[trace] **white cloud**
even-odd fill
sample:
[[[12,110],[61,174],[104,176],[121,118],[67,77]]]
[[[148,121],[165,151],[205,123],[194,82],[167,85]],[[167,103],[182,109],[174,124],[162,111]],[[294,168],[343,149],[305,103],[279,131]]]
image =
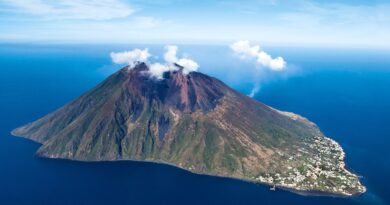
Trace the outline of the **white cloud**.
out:
[[[113,62],[117,64],[127,64],[131,66],[129,67],[133,67],[136,62],[147,62],[148,59],[151,55],[147,49],[142,50],[137,48],[138,49],[130,50],[132,51],[116,52],[111,52],[110,55]]]
[[[149,73],[151,76],[156,78],[157,79],[163,79],[163,75],[165,71],[166,72],[170,70],[170,68],[166,65],[158,63],[154,63],[149,66]]]
[[[260,45],[251,45],[249,41],[242,40],[234,43],[229,46],[240,58],[245,59],[254,60],[256,64],[256,71],[253,76],[254,76],[255,83],[253,87],[248,95],[250,97],[254,97],[260,90],[260,81],[267,77],[267,74],[271,74],[269,72],[265,72],[264,73],[265,69],[273,71],[281,71],[286,68],[286,64],[285,60],[281,57],[272,58],[271,56],[261,49]],[[261,73],[261,75],[258,74]]]
[[[182,58],[176,63],[179,65],[183,67],[183,73],[186,75],[191,72],[196,71],[197,71],[197,70],[199,66],[196,62],[190,59],[186,58]]]
[[[164,55],[164,60],[169,63],[172,64],[177,62],[178,61],[177,56],[177,52],[178,48],[177,46],[169,45],[167,46],[165,46],[166,51]]]
[[[256,45],[257,46],[250,46],[250,45],[249,41],[246,41],[242,40],[234,43],[230,46],[232,50],[243,58],[252,57],[256,57],[258,54],[260,50],[260,46]]]
[[[169,45],[165,47],[166,51],[164,55],[164,58],[170,67],[177,67],[173,65],[175,64],[175,63],[183,67],[183,73],[186,74],[187,74],[193,71],[197,71],[197,70],[199,66],[194,60],[187,58],[180,58],[180,60],[177,56],[178,47],[173,45]]]
[[[266,68],[276,71],[280,71],[286,68],[286,63],[282,57],[273,58],[268,54],[266,52],[262,51],[259,45],[256,45],[252,46],[249,41],[245,41],[241,40],[234,43],[230,46],[232,50],[242,58],[246,58],[255,59],[258,64],[263,67]]]
[[[134,9],[129,5],[120,0],[54,0],[56,1],[48,0],[5,0],[4,3],[13,11],[19,14],[21,13],[23,14],[32,15],[40,17],[47,19],[70,19],[93,20],[106,20],[126,17],[130,15],[134,12]]]
[[[199,66],[194,60],[187,58],[180,58],[180,60],[177,56],[178,47],[174,45],[166,45],[165,48],[164,59],[166,64],[155,63],[151,65],[149,71],[150,75],[158,79],[162,79],[163,75],[164,72],[169,71],[175,71],[180,69],[179,67],[174,64],[176,64],[182,67],[183,67],[182,71],[184,75],[190,74],[189,73],[197,70]]]
[[[151,77],[158,79],[162,79],[164,72],[171,71],[178,71],[182,66],[182,71],[185,76],[191,72],[198,70],[199,65],[193,60],[188,58],[178,58],[177,55],[178,47],[170,45],[165,47],[164,60],[165,60],[164,64],[158,62],[150,64],[148,72]],[[142,50],[137,48],[131,51],[117,52],[111,52],[110,55],[113,62],[117,64],[126,64],[130,65],[130,68],[134,67],[137,62],[147,62],[151,55],[146,47]]]

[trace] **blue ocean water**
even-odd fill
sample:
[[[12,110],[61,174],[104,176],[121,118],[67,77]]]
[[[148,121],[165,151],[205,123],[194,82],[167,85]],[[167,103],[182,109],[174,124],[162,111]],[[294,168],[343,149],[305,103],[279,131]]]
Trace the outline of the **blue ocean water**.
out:
[[[87,163],[39,158],[33,155],[40,145],[24,139],[13,137],[9,134],[13,128],[34,120],[63,105],[95,85],[120,67],[110,62],[109,53],[135,47],[149,47],[152,53],[161,54],[163,46],[151,45],[30,45],[0,44],[0,204],[160,204],[303,204],[390,204],[390,161],[389,157],[390,135],[390,51],[293,48],[267,47],[271,54],[283,56],[289,64],[288,71],[281,73],[256,72],[252,62],[239,61],[225,46],[194,46],[184,45],[179,48],[201,64],[200,71],[216,77],[244,93],[249,93],[253,86],[260,81],[260,91],[255,98],[276,108],[301,114],[317,124],[326,135],[338,141],[343,147],[347,155],[347,164],[350,169],[362,176],[363,183],[367,186],[368,192],[358,197],[348,198],[303,196],[281,190],[272,191],[266,186],[230,179],[198,175],[166,165],[137,162],[113,162]]]

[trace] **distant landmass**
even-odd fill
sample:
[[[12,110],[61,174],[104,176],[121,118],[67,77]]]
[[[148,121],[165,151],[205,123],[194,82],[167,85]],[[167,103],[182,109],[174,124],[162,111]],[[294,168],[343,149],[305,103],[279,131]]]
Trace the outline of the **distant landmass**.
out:
[[[97,86],[70,103],[40,119],[12,131],[13,135],[27,138],[43,144],[36,153],[42,157],[89,161],[138,160],[171,164],[195,173],[236,178],[299,191],[308,191],[349,196],[367,191],[356,175],[347,170],[344,163],[345,154],[339,144],[323,135],[315,124],[300,116],[292,113],[279,111],[252,99],[232,89],[219,80],[198,72],[183,73],[180,69],[164,73],[163,79],[154,79],[148,75],[148,64],[139,63],[132,67],[126,67],[115,73]]]

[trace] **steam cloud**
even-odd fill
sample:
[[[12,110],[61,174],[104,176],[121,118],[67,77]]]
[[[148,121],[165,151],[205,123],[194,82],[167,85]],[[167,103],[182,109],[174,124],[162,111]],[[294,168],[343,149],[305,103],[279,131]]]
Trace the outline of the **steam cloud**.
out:
[[[262,51],[259,45],[254,45],[252,46],[249,41],[240,40],[230,45],[230,47],[233,51],[233,52],[239,56],[241,57],[239,58],[246,59],[255,60],[255,62],[258,66],[259,71],[266,69],[273,71],[280,71],[285,70],[287,64],[283,58],[281,57],[272,58],[271,56],[264,51]],[[257,77],[256,81],[257,81],[248,96],[253,97],[257,93],[258,93],[260,89],[259,78],[265,76],[259,76],[261,77]]]
[[[163,79],[163,76],[164,72],[170,71],[169,67],[166,65],[159,63],[154,63],[149,66],[149,70],[148,73],[149,73],[151,77],[153,77],[157,79]]]
[[[182,58],[178,59],[177,57],[177,53],[178,47],[173,45],[169,45],[165,47],[166,51],[164,55],[164,59],[170,68],[177,69],[177,68],[178,67],[173,64],[177,64],[183,67],[183,73],[186,74],[187,74],[198,69],[199,65],[194,61],[188,58]]]
[[[230,46],[232,50],[242,58],[254,58],[259,65],[265,68],[267,68],[276,71],[280,71],[286,68],[286,63],[282,57],[273,58],[268,54],[260,49],[260,46],[258,45],[251,46],[250,42],[248,41],[237,41]]]
[[[252,98],[256,95],[254,94],[256,94],[260,91],[260,87],[259,83],[256,83],[253,88],[252,88],[250,93],[247,95]]]
[[[147,62],[148,59],[151,55],[148,50],[148,49],[141,50],[139,49],[133,49],[135,50],[120,52],[111,52],[110,55],[113,62],[117,64],[127,64],[131,66],[129,67],[133,67],[137,62]]]
[[[187,58],[180,58],[180,60],[177,56],[178,47],[173,45],[168,45],[166,46],[165,47],[165,51],[164,56],[165,64],[157,63],[152,64],[150,67],[149,72],[151,76],[156,78],[158,79],[162,79],[163,77],[163,73],[169,71],[176,71],[180,69],[177,65],[181,66],[183,68],[182,71],[184,75],[186,75],[193,71],[197,70],[199,66],[196,62],[191,59]]]
[[[165,50],[164,57],[165,63],[158,63],[158,62],[150,64],[148,72],[151,77],[158,79],[162,79],[164,72],[171,71],[176,71],[182,68],[183,75],[186,75],[193,71],[197,70],[199,66],[194,60],[187,58],[178,58],[177,55],[178,47],[173,45],[165,46]],[[141,62],[148,63],[148,60],[151,55],[148,51],[148,49],[140,50],[142,49],[134,49],[134,50],[122,52],[111,52],[110,55],[113,62],[117,64],[129,64],[130,68],[134,67],[136,63]]]

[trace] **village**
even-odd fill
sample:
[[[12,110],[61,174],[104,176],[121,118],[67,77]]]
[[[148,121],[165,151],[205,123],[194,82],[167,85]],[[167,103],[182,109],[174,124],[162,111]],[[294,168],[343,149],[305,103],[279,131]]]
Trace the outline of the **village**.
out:
[[[319,136],[317,136],[305,142],[306,146],[300,147],[295,155],[287,156],[287,160],[286,165],[285,172],[281,173],[271,173],[263,174],[257,177],[256,181],[274,186],[270,189],[275,191],[275,187],[289,188],[301,191],[316,192],[321,192],[331,194],[350,196],[356,193],[361,193],[365,192],[365,188],[359,181],[359,177],[347,170],[344,162],[345,154],[340,145],[332,139]],[[307,155],[310,153],[307,149],[312,149],[317,150],[316,155]]]

